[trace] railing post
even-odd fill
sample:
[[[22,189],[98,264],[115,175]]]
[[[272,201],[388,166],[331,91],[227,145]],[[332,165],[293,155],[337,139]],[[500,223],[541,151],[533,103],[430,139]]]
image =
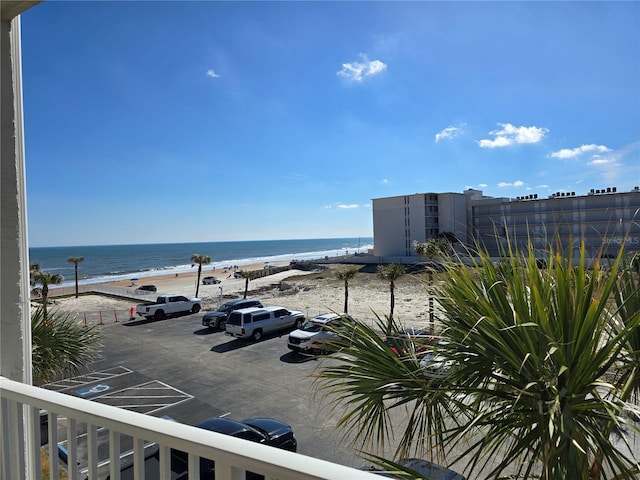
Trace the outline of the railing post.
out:
[[[171,449],[166,446],[160,446],[159,451],[159,462],[160,480],[171,480]]]
[[[215,472],[216,480],[245,480],[245,471],[234,467],[226,463],[216,462],[215,468]]]
[[[32,444],[32,449],[26,450],[33,455],[32,461],[34,468],[34,473],[35,475],[34,480],[41,480],[42,476],[42,470],[40,454],[41,441],[40,410],[39,408],[31,406],[28,411],[28,415],[30,416],[29,422],[31,426],[31,433],[32,437],[28,436],[27,437]]]
[[[77,420],[74,418],[68,418],[67,421],[67,468],[70,480],[79,480],[77,447]]]
[[[109,430],[109,444],[110,466],[110,480],[120,480],[120,436],[119,432],[113,430]]]
[[[193,476],[192,478],[196,479],[200,479],[200,457],[189,453],[188,458],[188,466],[189,474]]]
[[[133,466],[134,480],[145,480],[145,463],[144,459],[145,455],[144,440],[140,438],[133,438]]]
[[[3,398],[1,404],[2,438],[1,444],[2,454],[2,480],[20,479],[25,477],[25,443],[23,409],[23,404]]]
[[[92,424],[87,425],[87,446],[88,470],[87,474],[89,479],[98,479],[98,467],[99,459],[98,455],[97,438],[97,426]]]
[[[58,433],[57,424],[58,414],[49,412],[48,415],[48,436],[49,466],[51,478],[53,480],[57,480],[58,478],[59,463],[58,450]]]

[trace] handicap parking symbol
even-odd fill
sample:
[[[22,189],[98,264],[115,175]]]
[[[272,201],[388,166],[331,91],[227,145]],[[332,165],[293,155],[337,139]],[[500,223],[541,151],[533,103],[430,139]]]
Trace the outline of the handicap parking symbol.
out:
[[[94,395],[101,393],[110,389],[109,385],[99,384],[90,387],[86,387],[75,391],[76,394],[83,397]]]

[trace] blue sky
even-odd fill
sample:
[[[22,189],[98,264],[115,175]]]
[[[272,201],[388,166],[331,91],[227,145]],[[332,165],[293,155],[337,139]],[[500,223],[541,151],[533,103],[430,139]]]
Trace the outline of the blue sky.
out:
[[[22,14],[22,32],[29,236],[30,246],[78,245],[372,236],[372,199],[423,192],[461,192],[470,187],[481,189],[487,195],[513,197],[535,193],[542,197],[561,190],[585,194],[592,188],[615,186],[622,192],[640,184],[640,2],[68,2],[48,1]]]

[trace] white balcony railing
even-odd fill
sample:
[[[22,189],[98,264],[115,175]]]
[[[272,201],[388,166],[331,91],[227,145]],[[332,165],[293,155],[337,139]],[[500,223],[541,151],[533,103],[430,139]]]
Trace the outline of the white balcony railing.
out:
[[[47,390],[0,377],[0,423],[2,430],[0,449],[1,478],[6,480],[25,479],[28,471],[37,480],[41,479],[40,450],[40,410],[48,411],[48,442],[49,464],[52,480],[58,479],[58,429],[62,419],[66,419],[67,456],[68,474],[70,479],[100,479],[109,475],[111,480],[121,480],[120,438],[133,438],[133,479],[145,480],[145,444],[152,442],[158,446],[159,458],[159,479],[170,480],[172,474],[170,466],[171,448],[188,452],[188,479],[199,480],[199,456],[215,460],[215,480],[244,480],[246,471],[262,474],[266,479],[295,480],[327,479],[332,480],[373,480],[381,477],[371,473],[294,453],[154,417]],[[108,447],[109,459],[101,462],[98,457],[98,429],[108,429]],[[86,426],[86,447],[78,448],[78,429],[84,431]],[[81,473],[77,467],[79,455],[86,458],[86,467]]]

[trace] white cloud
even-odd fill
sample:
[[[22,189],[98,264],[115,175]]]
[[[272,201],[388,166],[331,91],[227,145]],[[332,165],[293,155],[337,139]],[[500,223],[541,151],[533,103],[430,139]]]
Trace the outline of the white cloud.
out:
[[[435,141],[438,142],[442,139],[452,139],[459,136],[464,133],[462,128],[460,127],[449,126],[444,129],[435,135]]]
[[[385,178],[379,183],[386,184],[384,185],[389,184],[389,180],[386,178]]]
[[[360,54],[361,62],[342,63],[342,69],[336,74],[350,80],[358,82],[362,82],[366,77],[370,77],[381,73],[386,70],[387,65],[379,60],[369,60],[365,54]]]
[[[348,209],[359,208],[359,205],[355,204],[338,204],[338,208],[344,209]]]
[[[527,127],[523,126],[517,127],[511,124],[505,124],[497,123],[503,128],[500,130],[495,130],[488,133],[495,137],[492,139],[483,139],[477,142],[481,148],[496,148],[509,146],[515,144],[528,144],[540,142],[549,131],[547,128],[533,126]]]
[[[581,156],[582,154],[594,152],[603,153],[611,151],[609,148],[603,145],[587,144],[589,145],[583,145],[579,147],[571,149],[562,149],[558,151],[551,154],[551,158],[568,159],[572,159]]]
[[[212,78],[220,78],[220,75],[216,74],[214,70],[212,69],[210,69],[206,71],[207,76],[208,76]]]
[[[613,158],[605,157],[598,155],[593,155],[591,159],[587,164],[593,166],[605,166],[612,165],[617,163],[615,159]]]
[[[498,183],[498,187],[502,188],[511,187],[520,187],[524,186],[524,182],[520,180],[518,180],[511,183],[512,182],[500,182]]]

